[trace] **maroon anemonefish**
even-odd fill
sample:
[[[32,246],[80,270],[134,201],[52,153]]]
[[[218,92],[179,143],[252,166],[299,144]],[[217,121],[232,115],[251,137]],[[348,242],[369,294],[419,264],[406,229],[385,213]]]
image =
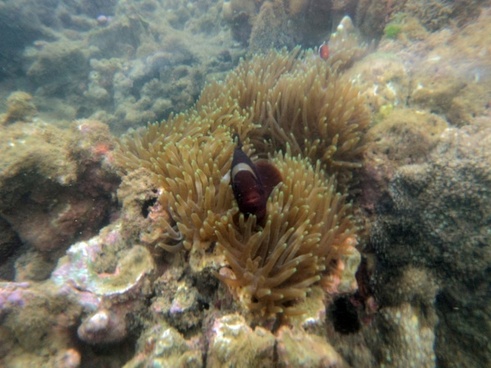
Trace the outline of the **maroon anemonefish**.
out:
[[[274,187],[282,181],[281,175],[277,168],[265,160],[260,160],[254,163],[243,151],[239,140],[233,156],[231,170],[231,183],[234,195],[240,211],[247,216],[252,215],[256,216],[258,224],[262,224],[266,216],[266,208],[267,200]]]
[[[329,58],[330,52],[328,44],[325,42],[319,46],[319,55],[322,59],[326,60]]]

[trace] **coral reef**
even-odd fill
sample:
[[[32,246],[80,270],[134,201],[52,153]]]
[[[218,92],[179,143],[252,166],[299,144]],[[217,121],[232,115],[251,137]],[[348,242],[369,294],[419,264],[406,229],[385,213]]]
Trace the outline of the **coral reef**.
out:
[[[60,289],[60,294],[66,294],[77,300],[79,305],[83,306],[85,313],[90,313],[78,328],[77,332],[80,339],[90,344],[111,343],[120,342],[128,336],[128,313],[137,313],[139,309],[146,307],[144,299],[150,292],[149,278],[152,274],[155,267],[153,260],[148,250],[140,246],[134,246],[125,253],[120,251],[120,260],[112,273],[105,273],[99,272],[90,261],[95,259],[107,246],[115,246],[122,241],[119,232],[120,225],[116,224],[112,229],[106,228],[99,237],[95,237],[88,241],[74,244],[68,251],[66,256],[61,258],[56,269],[50,278]]]
[[[151,291],[150,284],[154,271],[155,265],[150,252],[142,246],[128,247],[120,233],[121,224],[117,222],[101,231],[100,235],[89,240],[72,245],[65,256],[60,259],[49,280],[43,283],[1,283],[0,288],[0,317],[4,321],[2,325],[3,343],[7,346],[5,354],[10,365],[20,364],[26,360],[48,366],[70,366],[79,367],[82,353],[85,357],[90,356],[94,365],[103,364],[104,358],[97,358],[97,353],[86,348],[82,351],[80,347],[80,340],[90,345],[111,344],[122,344],[139,326],[139,313],[145,315],[146,301]],[[111,361],[123,364],[129,357],[119,352],[111,355]],[[117,251],[119,260],[115,262],[110,255]],[[73,333],[77,329],[78,340]]]
[[[87,118],[103,121],[119,134],[134,126],[168,117],[171,112],[179,112],[191,106],[199,95],[205,80],[211,76],[230,69],[244,52],[236,47],[228,30],[219,22],[221,5],[212,0],[193,2],[147,0],[139,4],[131,1],[78,2],[53,1],[40,8],[34,0],[8,1],[0,5],[1,30],[4,37],[0,44],[3,51],[0,84],[0,96],[13,92],[12,86],[17,86],[34,96],[40,117],[49,121]]]
[[[400,19],[401,32],[396,39],[385,38],[381,42],[377,51],[356,63],[345,73],[362,92],[378,121],[384,119],[392,110],[402,107],[412,108],[419,113],[424,112],[438,115],[454,126],[462,126],[470,123],[475,116],[486,114],[491,96],[489,73],[491,66],[487,57],[486,45],[490,40],[481,37],[481,30],[489,30],[489,10],[485,9],[474,23],[467,24],[460,32],[453,33],[447,29],[432,33],[414,25],[414,19],[404,17]]]
[[[198,368],[204,366],[201,352],[196,347],[197,344],[190,341],[186,341],[181,334],[172,328],[162,325],[157,325],[143,333],[138,342],[137,351],[137,355],[123,366],[126,368],[135,368],[151,364],[158,367],[183,367]]]
[[[431,1],[427,9],[417,9],[421,1],[277,1],[185,1],[175,0],[111,1],[52,1],[40,8],[31,0],[5,1],[0,4],[0,44],[5,61],[0,72],[0,120],[0,367],[36,365],[44,367],[251,367],[458,367],[487,366],[490,360],[489,229],[491,205],[489,82],[488,33],[490,13],[478,0],[456,15],[464,2]],[[239,143],[251,162],[273,164],[283,177],[267,199],[264,221],[240,212],[231,187],[231,160]],[[220,75],[247,51],[231,41],[227,24],[218,22],[222,16],[232,20],[233,35],[262,55],[251,55],[226,76]],[[119,132],[148,120],[164,120],[130,132],[116,142],[106,125],[96,120],[73,120],[81,116],[98,116]],[[297,44],[318,45],[322,41],[329,55],[293,47]],[[287,45],[293,50],[269,51],[270,45]],[[197,100],[191,109],[172,115]],[[340,24],[329,38],[331,24]],[[366,42],[373,38],[382,37],[379,44]],[[210,81],[198,98],[204,79]]]
[[[77,322],[77,318],[80,312],[80,306],[61,295],[57,295],[51,288],[27,283],[2,283],[0,285],[0,316],[2,320],[2,347],[3,353],[0,358],[0,363],[4,363],[1,358],[10,355],[9,364],[4,366],[11,366],[45,362],[49,362],[51,366],[56,366],[57,362],[64,359],[67,354],[75,355],[74,359],[80,360],[80,354],[74,350],[77,344],[76,340],[72,337],[71,331]],[[45,358],[41,358],[44,353]]]
[[[387,23],[398,24],[403,18],[400,38],[409,33],[406,26],[418,24],[424,34],[434,30],[442,30],[453,19],[458,19],[458,24],[465,24],[477,16],[483,1],[474,1],[469,7],[463,2],[432,1],[428,7],[421,5],[419,0],[398,2],[349,0],[323,1],[316,0],[220,1],[211,0],[187,2],[168,0],[149,0],[136,4],[131,1],[119,2],[75,2],[53,1],[41,8],[32,0],[6,0],[0,6],[1,33],[5,35],[0,44],[3,53],[0,83],[0,96],[5,96],[20,88],[34,96],[41,117],[47,120],[72,120],[82,118],[96,119],[109,125],[113,131],[120,133],[150,121],[160,121],[173,112],[183,111],[195,102],[205,82],[231,69],[246,52],[233,41],[233,36],[244,43],[249,43],[249,52],[268,52],[270,47],[315,47],[327,41],[333,28],[346,15],[350,15],[365,41],[379,40]],[[220,22],[223,17],[229,22]],[[344,45],[337,50],[346,50]]]

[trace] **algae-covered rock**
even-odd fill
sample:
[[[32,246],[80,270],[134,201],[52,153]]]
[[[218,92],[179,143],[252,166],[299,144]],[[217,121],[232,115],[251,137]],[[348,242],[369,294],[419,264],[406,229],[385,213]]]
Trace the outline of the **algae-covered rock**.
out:
[[[75,91],[79,86],[80,80],[85,77],[89,70],[89,58],[88,60],[89,49],[85,48],[81,42],[77,42],[70,40],[61,40],[59,41],[47,44],[39,50],[32,50],[32,55],[29,55],[33,60],[27,72],[27,77],[34,83],[41,86],[42,94],[47,95],[62,96],[68,91]]]
[[[491,64],[489,60],[487,46],[490,42],[491,26],[489,20],[491,16],[489,9],[484,9],[478,18],[461,29],[456,30],[442,29],[435,32],[421,32],[415,35],[413,23],[420,25],[416,19],[402,15],[398,15],[402,29],[402,35],[395,40],[386,39],[381,42],[377,52],[373,57],[383,52],[398,60],[404,71],[404,79],[391,79],[391,85],[395,92],[401,92],[398,99],[403,105],[441,115],[452,125],[461,126],[472,123],[474,117],[485,114],[488,108],[491,95],[490,78]],[[374,79],[368,75],[363,74],[362,81]],[[441,6],[451,8],[452,6],[447,2]],[[398,90],[404,83],[408,88]],[[426,9],[426,5],[417,10]],[[444,16],[448,21],[448,13]],[[377,89],[373,94],[379,94]],[[380,92],[385,93],[383,88]]]
[[[61,129],[41,121],[29,124],[18,122],[0,127],[0,154],[2,158],[0,162],[0,216],[21,241],[25,245],[45,254],[43,268],[47,270],[43,277],[47,276],[59,256],[54,253],[65,249],[74,241],[94,235],[107,220],[115,205],[110,195],[120,181],[108,164],[110,153],[114,143],[106,125],[93,121],[78,121],[72,124],[71,129]],[[30,279],[39,279],[39,275],[20,271],[17,276],[23,275]],[[24,266],[31,262],[25,259]]]
[[[294,330],[284,325],[277,333],[277,343],[278,367],[329,367],[336,368],[347,367],[342,358],[329,343],[319,336],[309,335],[300,330]]]
[[[408,304],[404,304],[398,307],[385,308],[381,310],[380,315],[376,323],[378,331],[386,331],[385,336],[379,335],[379,339],[375,338],[376,350],[379,350],[380,358],[380,366],[387,367],[408,367],[416,368],[420,367],[429,368],[435,367],[435,357],[434,346],[435,340],[434,325],[427,325],[416,309]]]
[[[380,160],[383,156],[390,163],[392,167],[398,167],[404,164],[409,164],[423,162],[426,158],[428,153],[434,148],[438,141],[440,135],[448,126],[445,120],[438,115],[419,110],[404,108],[398,108],[390,112],[379,122],[370,129],[367,135],[368,145],[366,155],[370,157],[377,156]]]
[[[143,333],[139,339],[137,346],[137,355],[126,364],[125,363],[124,368],[138,368],[144,366],[149,366],[159,368],[172,368],[181,367],[198,368],[203,367],[203,360],[199,346],[196,342],[185,340],[183,336],[173,328],[163,325],[155,325]]]
[[[220,318],[216,319],[210,332],[208,352],[207,355],[207,365],[211,367],[235,367],[239,368],[254,367],[273,367],[274,355],[275,338],[270,332],[263,328],[257,327],[253,329],[249,327],[244,318],[238,315],[227,315]]]
[[[65,296],[57,293],[50,283],[43,284],[19,283],[0,283],[0,317],[2,324],[0,331],[2,338],[2,354],[0,354],[0,365],[11,366],[30,360],[40,363],[49,359],[51,353],[66,351],[76,346],[76,342],[72,337],[71,332],[77,322],[81,307]]]
[[[28,93],[21,91],[18,91],[11,93],[7,99],[7,113],[0,117],[0,124],[12,123],[18,121],[24,121],[28,122],[32,120],[33,116],[37,113],[36,107],[32,101],[32,96]]]
[[[489,310],[489,288],[491,256],[489,225],[491,218],[491,150],[491,132],[488,118],[484,127],[470,126],[460,129],[446,129],[425,163],[401,166],[389,182],[387,195],[378,209],[379,216],[373,229],[372,240],[378,260],[376,279],[376,294],[385,305],[403,303],[400,293],[389,293],[397,287],[406,293],[406,300],[421,310],[431,320],[435,310],[440,322],[436,325],[435,353],[437,361],[448,367],[483,365],[491,358],[489,343],[490,330],[488,325],[479,322]],[[434,303],[435,282],[438,286]]]
[[[129,315],[136,319],[145,306],[145,299],[150,293],[150,279],[153,274],[155,266],[153,259],[146,248],[139,246],[134,246],[128,250],[120,251],[119,260],[112,273],[98,271],[97,266],[102,263],[97,258],[104,258],[104,248],[113,246],[117,247],[117,243],[122,241],[119,235],[118,226],[101,231],[101,236],[93,238],[87,242],[75,243],[67,252],[67,256],[61,258],[56,269],[53,273],[51,279],[61,290],[60,294],[66,294],[83,306],[87,316],[78,328],[78,338],[90,344],[113,343],[123,341],[130,334]]]

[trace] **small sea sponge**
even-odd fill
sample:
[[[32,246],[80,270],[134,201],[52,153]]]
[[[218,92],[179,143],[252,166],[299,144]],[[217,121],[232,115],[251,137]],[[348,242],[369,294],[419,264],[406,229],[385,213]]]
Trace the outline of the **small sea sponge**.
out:
[[[254,216],[246,220],[241,216],[237,224],[231,219],[220,221],[217,229],[218,243],[223,249],[232,273],[222,270],[220,278],[232,288],[238,288],[238,293],[250,308],[264,314],[284,313],[289,315],[301,312],[295,308],[295,302],[305,298],[311,286],[332,273],[339,258],[349,248],[346,240],[353,236],[355,229],[350,216],[350,206],[346,204],[344,196],[335,191],[336,186],[334,177],[327,179],[319,164],[312,166],[308,160],[279,153],[273,161],[285,180],[273,192],[268,202],[268,214],[264,228],[257,230]]]

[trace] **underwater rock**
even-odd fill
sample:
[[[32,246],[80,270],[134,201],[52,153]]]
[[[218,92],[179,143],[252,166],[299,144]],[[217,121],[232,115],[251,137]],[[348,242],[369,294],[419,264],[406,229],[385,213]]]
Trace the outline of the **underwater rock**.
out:
[[[120,342],[122,340],[126,337],[128,332],[126,327],[125,316],[105,309],[101,309],[83,321],[81,325],[78,327],[77,334],[80,339],[91,344],[110,343]]]
[[[191,283],[184,281],[177,282],[177,288],[169,301],[169,297],[168,290],[164,289],[159,290],[164,295],[161,297],[156,299],[152,305],[153,311],[159,314],[164,314],[169,323],[180,331],[186,331],[201,325],[203,317],[202,308],[200,301],[200,295],[196,288],[189,285]]]
[[[174,329],[163,324],[158,324],[143,332],[138,341],[136,353],[135,357],[125,364],[123,368],[136,368],[144,366],[160,367],[164,368],[179,367],[200,368],[204,367],[201,349],[200,345],[197,341],[187,340],[178,332]]]
[[[20,240],[14,230],[10,227],[9,223],[0,217],[0,280],[13,280],[15,275],[14,263],[15,253],[21,250],[22,244]]]
[[[356,244],[354,237],[350,239],[347,239],[347,243],[349,244],[336,262],[336,266],[331,275],[327,277],[322,282],[323,287],[328,291],[330,296],[333,296],[339,294],[353,294],[358,288],[357,280],[355,276],[361,261],[361,256],[359,251],[355,248]]]
[[[414,288],[408,290],[407,300],[415,307],[422,308],[431,321],[434,307],[439,320],[436,329],[435,351],[437,361],[450,367],[471,366],[477,361],[483,364],[491,358],[491,351],[486,341],[491,331],[479,322],[479,315],[489,313],[489,266],[491,262],[490,239],[488,228],[491,214],[491,175],[489,162],[491,158],[491,133],[488,117],[478,125],[481,119],[476,119],[473,126],[446,129],[425,163],[401,166],[389,181],[388,189],[377,210],[379,216],[375,222],[371,239],[377,256],[376,295],[385,304],[396,304],[404,301],[398,293],[388,293],[395,287],[385,286],[399,280],[400,286],[412,284],[419,278],[414,269],[431,270],[439,289],[433,301],[434,287],[429,284],[416,293]]]
[[[31,122],[33,117],[37,112],[36,107],[32,101],[32,96],[25,92],[17,91],[10,94],[7,99],[7,110],[6,114],[0,116],[0,125],[2,124],[13,123],[18,121]]]
[[[56,356],[56,359],[53,366],[68,368],[77,368],[80,366],[81,362],[81,356],[80,352],[74,349],[67,349],[66,351],[62,352]]]
[[[211,367],[270,367],[274,365],[274,356],[275,338],[269,331],[261,327],[256,327],[253,329],[248,325],[243,317],[236,314],[221,317],[215,320],[212,328],[209,332],[209,343],[207,355],[207,365]]]
[[[36,361],[40,361],[36,356],[51,355],[46,352],[57,352],[76,347],[76,342],[72,336],[72,331],[77,321],[82,308],[65,296],[57,294],[56,289],[51,284],[21,283],[9,283],[0,283],[0,317],[2,321],[1,336],[6,339],[2,339],[2,347],[5,351],[0,356],[0,365],[4,357],[8,362],[22,361],[22,357]]]
[[[125,252],[120,252],[118,264],[112,273],[98,271],[96,260],[104,250],[104,248],[114,246],[121,240],[118,234],[118,225],[111,229],[105,229],[102,234],[88,241],[74,244],[67,252],[67,256],[61,258],[51,278],[56,285],[61,288],[61,293],[69,296],[84,308],[84,313],[90,313],[78,328],[78,337],[89,344],[110,343],[119,342],[128,336],[129,331],[127,317],[129,313],[135,316],[145,305],[145,299],[150,293],[150,279],[155,268],[153,260],[150,254],[144,247],[134,246]]]
[[[354,12],[355,16],[355,21],[365,41],[370,42],[375,40],[379,40],[383,33],[384,28],[394,10],[394,7],[398,5],[393,2],[384,0],[365,0],[353,1],[345,0],[341,2],[349,6],[352,6],[356,8]]]
[[[377,328],[381,331],[389,331],[385,339],[381,338],[377,345],[381,359],[380,364],[385,367],[419,367],[430,368],[435,367],[436,362],[434,349],[435,339],[434,324],[426,324],[424,319],[421,318],[416,306],[414,307],[408,304],[403,304],[397,307],[391,307],[385,308],[381,311],[377,321]]]
[[[94,235],[109,217],[114,205],[111,195],[120,181],[109,164],[110,154],[114,144],[106,125],[93,121],[76,121],[69,130],[63,130],[42,122],[27,124],[18,122],[1,127],[0,148],[2,159],[0,163],[0,215],[24,244],[40,252],[48,254],[45,259],[49,271],[58,257],[53,253],[67,248],[73,241]]]
[[[286,326],[282,326],[277,333],[277,345],[278,367],[322,367],[341,368],[346,366],[342,358],[329,343],[325,341],[322,337],[308,334],[298,329],[292,329]]]

